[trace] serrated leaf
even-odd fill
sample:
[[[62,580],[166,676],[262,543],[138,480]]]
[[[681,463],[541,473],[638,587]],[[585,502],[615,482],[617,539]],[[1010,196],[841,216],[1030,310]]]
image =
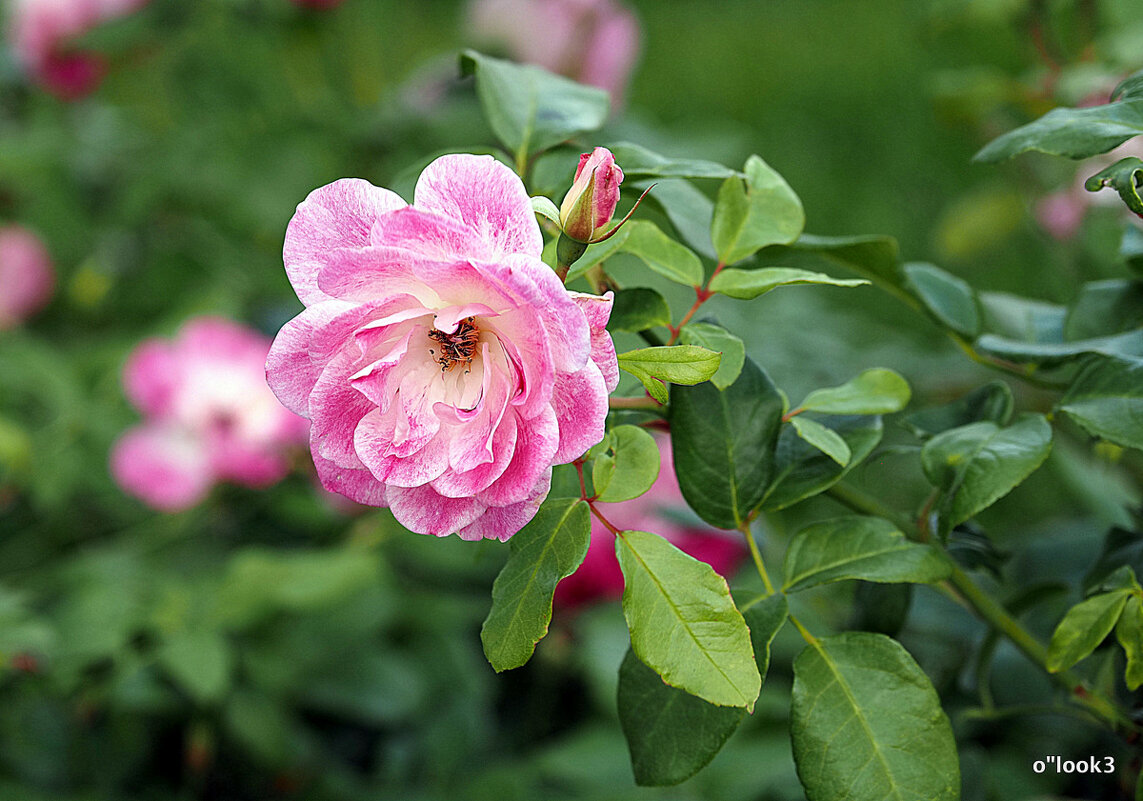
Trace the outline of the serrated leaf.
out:
[[[840,279],[821,273],[792,268],[774,267],[748,270],[733,268],[724,269],[710,281],[709,290],[738,299],[753,299],[777,287],[804,284],[814,284],[844,287],[853,287],[869,284],[865,279]]]
[[[640,786],[666,786],[678,784],[690,778],[709,763],[737,728],[746,714],[743,708],[714,705],[684,691],[665,684],[656,672],[642,663],[629,649],[620,668],[617,705],[621,724],[628,746],[636,784]]]
[[[927,478],[944,494],[939,508],[946,527],[956,526],[986,508],[1017,486],[1043,463],[1051,449],[1052,431],[1047,421],[1042,415],[1027,415],[1005,429],[990,422],[973,423],[941,433],[926,443],[921,452],[922,465]]]
[[[658,535],[640,531],[624,531],[616,537],[616,552],[625,581],[622,604],[631,636],[632,649],[642,662],[657,672],[667,684],[686,691],[716,705],[744,707],[751,711],[761,687],[761,678],[753,657],[748,628],[731,598],[726,581],[707,564],[687,555]]]
[[[839,580],[854,579],[883,583],[933,583],[947,578],[952,570],[950,564],[931,546],[911,542],[890,522],[880,518],[851,516],[815,523],[798,532],[791,541],[785,560],[785,592],[795,591]]]
[[[680,343],[702,346],[712,351],[721,353],[722,357],[718,369],[710,379],[711,383],[720,390],[725,389],[735,381],[741,372],[745,359],[745,345],[741,339],[720,326],[705,322],[689,323],[681,328],[679,339]]]
[[[1115,629],[1117,640],[1124,651],[1126,659],[1125,681],[1129,690],[1134,691],[1143,685],[1143,599],[1138,595],[1132,595],[1125,605]]]
[[[1143,171],[1143,161],[1136,157],[1126,157],[1092,176],[1085,181],[1085,189],[1090,192],[1095,192],[1105,187],[1112,187],[1131,211],[1139,215],[1143,215],[1143,201],[1140,197],[1138,189]]]
[[[799,416],[789,420],[798,436],[834,460],[839,466],[844,467],[848,464],[851,457],[850,449],[844,440],[836,432],[813,420]]]
[[[813,641],[795,660],[791,712],[791,729],[795,762],[808,801],[957,801],[960,791],[959,764],[951,728],[930,681],[900,644],[880,634],[850,632]]]
[[[720,528],[738,528],[762,498],[773,472],[773,457],[781,422],[783,400],[769,377],[747,357],[737,380],[723,391],[708,383],[690,387],[673,386],[671,392],[670,417],[674,464],[681,491],[691,508],[706,522]]]
[[[646,264],[649,269],[670,280],[688,286],[700,286],[704,280],[704,273],[701,261],[697,255],[684,245],[669,237],[651,222],[637,220],[624,225],[628,235],[617,250],[636,256]]]
[[[947,404],[911,414],[898,422],[919,438],[926,439],[947,430],[976,422],[989,421],[1003,426],[1010,419],[1014,403],[1011,389],[1003,381],[992,381]]]
[[[756,155],[751,155],[744,168],[745,180],[735,177],[725,179],[718,194],[711,226],[711,238],[720,261],[728,265],[741,261],[765,246],[792,243],[801,233],[805,220],[801,201],[781,176]]]
[[[970,285],[961,279],[931,264],[911,263],[903,266],[908,287],[938,323],[972,339],[980,333],[981,317],[976,296]]]
[[[633,499],[648,491],[659,475],[660,467],[659,448],[652,435],[640,427],[631,425],[620,425],[611,430],[602,444],[602,452],[594,458],[592,468],[592,481],[597,499],[602,502],[618,502]]]
[[[1099,359],[1081,371],[1059,403],[1059,409],[1091,434],[1123,446],[1143,450],[1143,361],[1131,361],[1116,359]]]
[[[911,395],[908,383],[896,372],[883,368],[873,368],[865,371],[839,387],[815,390],[808,395],[798,407],[804,410],[828,414],[884,414],[899,411],[907,405]]]
[[[882,434],[882,422],[879,416],[830,417],[823,424],[836,431],[846,443],[851,453],[849,464],[843,467],[814,447],[805,442],[790,427],[784,427],[777,445],[775,474],[761,507],[768,511],[780,510],[824,491],[838,482],[852,469],[869,455],[880,441]]]
[[[638,332],[656,327],[669,325],[671,319],[669,307],[664,297],[654,289],[639,287],[620,290],[615,293],[608,329]],[[683,344],[704,344],[696,342],[684,342]]]
[[[737,171],[715,162],[697,159],[675,158],[661,155],[639,145],[629,142],[619,142],[609,146],[618,164],[622,167],[625,177],[630,178],[642,177],[663,178],[725,178],[743,175]]]
[[[1007,133],[989,143],[974,156],[974,161],[997,162],[1028,151],[1036,151],[1076,159],[1086,158],[1107,152],[1133,137],[1143,133],[1143,100],[1136,99],[1092,107],[1054,109],[1035,121]]]
[[[1095,595],[1069,609],[1054,631],[1049,645],[1046,666],[1051,673],[1068,669],[1092,653],[1114,628],[1128,599],[1131,595],[1131,590],[1124,589]]]
[[[522,666],[530,659],[536,645],[547,632],[551,618],[553,594],[558,581],[572,574],[585,558],[590,538],[590,512],[586,503],[578,499],[563,498],[546,500],[533,519],[510,539],[511,555],[495,581],[492,590],[492,606],[480,632],[485,656],[497,672]]]
[[[497,137],[512,154],[529,154],[549,148],[579,134],[597,130],[606,120],[611,105],[607,91],[582,85],[534,66],[517,64],[488,56],[468,49],[460,55],[461,74],[475,76],[477,94],[484,114]]]
[[[661,382],[691,385],[706,381],[717,371],[721,358],[720,354],[692,345],[675,345],[645,348],[629,351],[618,356],[618,366],[638,378],[650,395],[664,405],[668,398],[666,387]]]

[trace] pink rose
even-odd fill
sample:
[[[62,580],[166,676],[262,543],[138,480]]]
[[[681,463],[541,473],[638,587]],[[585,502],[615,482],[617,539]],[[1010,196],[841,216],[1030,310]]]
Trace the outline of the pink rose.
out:
[[[573,461],[603,437],[608,395],[619,381],[615,350],[606,329],[612,298],[569,292],[540,258],[543,241],[524,185],[512,171],[489,156],[451,155],[436,159],[419,177],[412,206],[393,193],[357,179],[344,179],[314,191],[299,207],[286,232],[284,258],[287,273],[306,309],[278,333],[266,364],[270,386],[286,406],[311,420],[311,449],[322,485],[362,504],[390,507],[398,522],[417,533],[506,540],[532,518],[549,490],[552,465]]]
[[[256,331],[224,319],[207,317],[188,321],[174,341],[153,338],[140,344],[129,356],[122,377],[127,398],[143,413],[146,422],[124,433],[111,453],[111,473],[122,487],[155,508],[170,512],[188,508],[202,500],[215,482],[227,480],[254,487],[265,487],[283,478],[288,470],[287,449],[305,441],[306,421],[283,408],[264,383],[264,364],[271,340]]]
[[[612,96],[614,104],[620,102],[639,51],[639,26],[634,14],[611,0],[474,0],[470,7],[471,26],[478,37],[503,44],[514,59],[535,64],[583,83],[606,89]]]
[[[747,554],[746,546],[738,536],[706,526],[687,509],[675,476],[669,439],[659,438],[661,469],[657,479],[649,491],[640,497],[620,503],[598,503],[598,508],[608,520],[622,530],[641,530],[659,534],[688,554],[711,565],[718,573],[727,576],[737,569]],[[607,530],[593,517],[590,544],[585,560],[573,575],[560,581],[556,588],[554,602],[557,607],[568,609],[598,601],[618,599],[622,594],[624,581],[615,553],[615,536]]]
[[[582,154],[576,171],[574,180],[560,207],[560,221],[563,232],[576,241],[586,243],[592,242],[610,221],[620,198],[620,185],[624,177],[611,152],[605,147],[597,147],[590,153]]]
[[[55,278],[49,254],[37,236],[23,226],[10,225],[0,227],[0,330],[16,326],[45,306],[50,299],[54,289]]]
[[[71,50],[70,41],[107,20],[133,12],[150,0],[14,0],[10,16],[9,38],[18,59],[33,77],[49,91],[64,99],[73,99],[87,94],[97,86],[104,72],[104,64],[98,55]]]

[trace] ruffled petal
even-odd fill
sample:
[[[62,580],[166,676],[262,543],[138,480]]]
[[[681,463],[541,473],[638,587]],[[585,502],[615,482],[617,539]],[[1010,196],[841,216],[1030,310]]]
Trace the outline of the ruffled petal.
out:
[[[568,292],[571,298],[585,314],[591,333],[591,358],[599,368],[603,376],[608,393],[614,391],[619,381],[619,370],[613,341],[606,329],[612,309],[614,294],[609,291],[602,296],[573,292]]]
[[[605,421],[608,410],[608,392],[602,374],[594,362],[590,362],[585,368],[577,373],[557,375],[552,398],[552,404],[559,427],[559,447],[553,459],[554,465],[571,462],[603,439],[605,432]]]
[[[496,429],[492,444],[492,460],[462,472],[450,468],[432,482],[432,487],[444,496],[456,498],[473,496],[486,489],[502,475],[511,462],[517,445],[518,429],[515,414],[507,414]]]
[[[349,384],[349,378],[354,371],[356,361],[344,352],[334,357],[322,372],[310,396],[309,409],[311,417],[310,445],[315,457],[320,456],[340,466],[357,469],[363,467],[354,447],[355,430],[362,419],[377,407]]]
[[[490,507],[472,523],[458,530],[458,536],[465,540],[494,539],[505,541],[532,520],[550,490],[551,482],[551,469],[549,468],[534,485],[528,498],[518,503],[500,507]]]
[[[476,496],[481,502],[494,506],[506,506],[526,500],[540,477],[551,467],[559,442],[559,431],[554,414],[550,408],[543,414],[529,420],[517,419],[517,441],[512,460],[501,476],[486,489]]]
[[[389,485],[387,489],[386,497],[394,516],[399,523],[415,533],[443,536],[465,529],[485,512],[486,506],[473,498],[447,498],[428,485],[406,488]]]
[[[375,507],[387,507],[385,484],[379,481],[363,466],[359,468],[343,467],[321,457],[315,449],[313,456],[318,477],[323,487],[330,492],[336,492],[357,503]]]
[[[168,512],[180,511],[194,506],[206,496],[215,479],[205,443],[191,432],[172,426],[146,424],[128,430],[112,448],[110,466],[113,477],[123,489],[155,508]]]
[[[330,355],[343,347],[349,334],[369,317],[370,307],[339,301],[331,300],[312,305],[283,326],[274,340],[266,359],[267,384],[285,407],[300,415],[309,417],[309,396]],[[328,354],[324,360],[314,358],[312,352]]]

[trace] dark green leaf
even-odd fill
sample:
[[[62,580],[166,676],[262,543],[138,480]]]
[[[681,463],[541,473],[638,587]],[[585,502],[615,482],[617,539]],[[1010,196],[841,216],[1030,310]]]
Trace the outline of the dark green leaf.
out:
[[[628,142],[619,142],[609,147],[626,178],[646,177],[657,178],[725,178],[743,175],[736,171],[715,162],[697,159],[674,158],[661,155],[639,145]]]
[[[1093,435],[1126,447],[1143,449],[1143,360],[1098,359],[1086,367],[1077,377],[1059,403],[1059,409]]]
[[[1130,567],[1136,575],[1143,575],[1143,534],[1120,528],[1112,528],[1107,534],[1100,554],[1095,563],[1088,571],[1083,580],[1083,589],[1087,594],[1106,581],[1114,571],[1124,566]]]
[[[970,285],[961,279],[931,264],[919,263],[910,263],[903,266],[909,288],[938,323],[967,337],[976,337],[980,332],[981,318],[975,294]]]
[[[851,456],[850,450],[844,439],[833,430],[813,420],[800,416],[795,416],[790,422],[798,436],[824,453],[836,462],[839,466],[844,467],[849,463]]]
[[[989,421],[1003,426],[1011,417],[1013,406],[1013,395],[1007,384],[1001,381],[992,381],[947,404],[911,414],[899,422],[922,440],[947,430],[976,422]]]
[[[1023,342],[985,334],[976,341],[975,348],[982,353],[1013,362],[1037,364],[1044,367],[1053,367],[1076,361],[1083,357],[1094,354],[1110,357],[1143,358],[1143,329],[1112,336],[1094,338],[1072,342],[1044,343]]]
[[[1049,645],[1046,666],[1050,673],[1068,669],[1092,653],[1114,628],[1127,601],[1131,594],[1131,590],[1123,589],[1096,595],[1072,607],[1065,615],[1054,631]]]
[[[618,708],[621,725],[627,741],[636,783],[640,786],[664,786],[677,784],[691,777],[708,764],[718,752],[746,715],[745,710],[739,707],[716,706],[684,691],[666,685],[656,672],[642,663],[629,649],[619,671]]]
[[[910,609],[913,592],[913,584],[883,584],[858,580],[854,595],[852,615],[850,621],[845,625],[847,629],[864,631],[883,634],[891,637],[896,636],[904,626]]]
[[[1133,100],[1143,95],[1143,70],[1134,73],[1123,79],[1112,91],[1109,97],[1110,101],[1125,100]]]
[[[530,659],[536,644],[547,632],[551,617],[553,595],[558,581],[572,574],[585,557],[590,538],[590,512],[586,503],[578,499],[561,498],[546,500],[531,522],[511,538],[511,555],[493,585],[491,609],[481,629],[481,638],[486,658],[498,672],[523,665]]]
[[[742,607],[742,614],[749,628],[756,662],[761,676],[765,680],[770,662],[771,643],[787,620],[788,612],[788,604],[785,594],[776,593]]]
[[[690,387],[672,386],[670,410],[671,432],[675,468],[683,496],[700,517],[712,525],[723,528],[737,528],[762,498],[773,474],[773,458],[783,411],[782,398],[768,376],[748,357],[737,380],[723,391],[708,383]]]
[[[851,516],[816,523],[798,532],[791,541],[785,560],[785,592],[794,591],[845,579],[856,579],[885,583],[933,583],[947,578],[950,572],[950,564],[931,546],[911,542],[890,522],[880,518]]]
[[[669,324],[671,319],[667,302],[659,292],[650,288],[637,287],[617,291],[614,298],[612,310],[608,326],[610,330],[620,330],[637,332]],[[695,342],[686,342],[685,344],[703,344]]]
[[[579,134],[599,129],[606,120],[610,105],[608,92],[592,87],[584,86],[531,65],[522,65],[490,57],[468,49],[459,57],[462,75],[475,75],[477,92],[484,114],[497,137],[511,153],[526,155],[549,148]]]
[[[900,644],[880,634],[852,632],[816,640],[797,657],[791,707],[791,732],[798,773],[809,801],[886,801],[954,801],[960,797],[960,778],[956,747],[950,726],[929,679]]]
[[[1123,609],[1115,629],[1117,640],[1123,649],[1127,660],[1125,678],[1128,689],[1134,691],[1143,685],[1143,599],[1138,595],[1133,595],[1129,599]]]
[[[828,489],[843,478],[846,474],[869,455],[880,441],[882,434],[882,422],[880,416],[862,416],[858,417],[830,417],[823,423],[839,433],[851,451],[849,464],[843,467],[803,440],[789,427],[784,427],[777,445],[775,474],[762,505],[763,510],[773,511],[785,508]]]
[[[721,353],[722,357],[718,369],[710,379],[711,383],[720,390],[726,389],[736,380],[741,372],[745,359],[745,346],[742,340],[716,324],[704,322],[686,324],[680,331],[679,343],[697,345],[712,351]]]
[[[904,279],[900,264],[897,241],[891,237],[876,235],[841,237],[827,237],[804,234],[790,246],[775,245],[761,250],[753,261],[759,266],[783,266],[819,271],[840,266],[864,276],[883,288],[898,293],[903,293]]]
[[[1130,223],[1124,226],[1123,235],[1121,240],[1119,253],[1126,263],[1129,269],[1138,277],[1143,277],[1143,233],[1137,225]]]
[[[1105,187],[1111,187],[1118,193],[1127,207],[1136,214],[1143,215],[1143,200],[1139,195],[1138,189],[1143,171],[1143,161],[1136,157],[1126,157],[1092,176],[1085,181],[1085,190],[1095,192]]]
[[[1086,158],[1109,151],[1131,138],[1143,132],[1143,100],[1136,99],[1088,108],[1057,108],[1035,121],[1014,130],[992,141],[974,156],[975,161],[997,162],[1027,151],[1035,151],[1077,159]]]
[[[602,502],[618,502],[633,499],[643,494],[653,485],[659,474],[660,468],[659,448],[652,435],[642,428],[631,425],[621,425],[612,429],[602,443],[602,452],[594,458],[592,468],[592,483],[598,500]]]
[[[751,647],[749,630],[731,598],[726,581],[707,564],[688,555],[655,534],[639,531],[624,531],[616,537],[616,551],[625,580],[623,607],[631,636],[632,648],[641,661],[661,675],[665,682],[716,705],[752,708],[762,685]]]
[[[691,385],[707,381],[717,370],[721,359],[719,354],[698,346],[688,345],[676,345],[637,349],[618,355],[618,366],[638,378],[650,395],[661,403],[666,403],[668,399],[667,391],[662,382]]]
[[[720,261],[728,265],[749,257],[758,250],[769,245],[792,243],[801,233],[805,220],[801,202],[782,177],[755,154],[747,160],[744,170],[746,178],[728,177],[721,186],[716,203],[711,228],[711,238]]]
[[[907,405],[911,393],[907,382],[896,372],[883,368],[873,368],[864,371],[852,380],[838,387],[812,391],[799,406],[800,409],[828,414],[884,414],[899,411]]]
[[[1068,313],[1064,328],[1065,339],[1070,341],[1094,338],[1122,333],[1143,326],[1143,285],[1136,281],[1126,280],[1106,280],[1086,283]]]
[[[838,279],[823,273],[812,272],[793,268],[774,267],[748,270],[732,268],[723,270],[710,281],[709,290],[738,299],[750,300],[781,286],[804,284],[818,284],[845,287],[861,286],[870,282],[863,279]]]
[[[1051,449],[1052,429],[1042,415],[1026,415],[1007,428],[1002,428],[991,422],[979,422],[946,431],[929,440],[921,450],[922,466],[928,478],[943,494],[940,509],[943,522],[950,527],[970,518],[1008,493],[1043,463]]]

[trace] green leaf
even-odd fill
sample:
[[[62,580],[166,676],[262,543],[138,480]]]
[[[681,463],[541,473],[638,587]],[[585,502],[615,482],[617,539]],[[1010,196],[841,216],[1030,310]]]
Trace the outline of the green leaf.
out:
[[[602,502],[617,502],[633,499],[645,493],[654,483],[660,473],[660,460],[659,449],[652,435],[640,427],[631,425],[620,425],[611,430],[603,442],[603,452],[593,459],[592,480],[597,499]]]
[[[1076,159],[1086,158],[1107,152],[1133,137],[1143,133],[1143,100],[1137,99],[1086,108],[1057,108],[1035,121],[1014,130],[992,141],[974,156],[974,161],[997,162],[1027,151],[1036,151]]]
[[[700,346],[723,355],[718,369],[709,381],[721,391],[730,386],[740,374],[745,360],[745,345],[740,338],[718,325],[706,322],[697,322],[681,327],[679,339],[680,343]]]
[[[618,366],[638,378],[650,395],[664,405],[668,399],[667,391],[661,381],[689,385],[707,381],[717,370],[721,359],[720,355],[701,347],[690,345],[674,345],[637,349],[618,355]]]
[[[838,279],[826,274],[791,268],[774,267],[748,270],[733,268],[724,269],[710,281],[709,290],[738,299],[750,300],[780,286],[803,284],[818,284],[845,287],[853,287],[869,284],[865,279]]]
[[[995,334],[1032,343],[1058,343],[1064,340],[1064,326],[1068,312],[1063,306],[1000,292],[982,292],[979,297],[985,320],[985,328]]]
[[[630,233],[630,223],[619,229],[619,231],[606,240],[589,246],[581,257],[574,262],[567,275],[566,284],[585,275],[591,268],[620,252]],[[554,254],[555,248],[554,241],[550,243]]]
[[[216,631],[198,631],[184,631],[170,636],[159,650],[157,656],[159,662],[174,682],[200,703],[218,701],[230,687],[232,664],[231,651],[223,635]]]
[[[815,421],[798,415],[790,420],[798,436],[824,453],[842,467],[847,465],[851,457],[851,452],[844,439],[834,431]]]
[[[923,469],[930,482],[942,491],[943,497],[939,509],[944,524],[948,527],[955,526],[986,508],[1015,488],[1044,462],[1051,448],[1052,429],[1043,415],[1026,415],[1007,428],[1002,428],[991,422],[979,422],[946,431],[929,440],[922,448],[921,457]]]
[[[672,281],[689,286],[700,286],[704,280],[704,271],[699,257],[687,247],[669,237],[651,222],[637,220],[626,224],[625,229],[629,229],[627,237],[620,246],[618,250],[637,256],[653,271]]]
[[[618,142],[609,147],[626,178],[648,177],[655,178],[725,178],[743,175],[738,172],[715,162],[696,159],[681,159],[664,156],[639,145],[628,142]]]
[[[496,136],[511,153],[528,155],[551,147],[579,134],[597,130],[606,120],[610,105],[608,92],[592,87],[584,86],[531,65],[521,65],[487,56],[468,49],[460,57],[461,75],[475,75],[477,94],[484,114]]]
[[[1076,378],[1059,403],[1059,409],[1091,434],[1123,446],[1143,450],[1143,360],[1098,359],[1086,367]]]
[[[706,195],[684,178],[656,180],[653,189],[646,199],[661,209],[683,241],[699,254],[712,259],[716,257],[710,234],[714,204]],[[652,181],[644,180],[634,184],[634,188],[642,190],[651,185]]]
[[[1105,187],[1110,187],[1116,190],[1127,207],[1136,214],[1143,215],[1143,201],[1140,197],[1138,189],[1143,173],[1143,161],[1136,157],[1126,157],[1092,176],[1085,181],[1085,189],[1090,192],[1095,192]]]
[[[660,293],[653,289],[640,287],[616,291],[608,326],[611,331],[621,330],[625,331],[638,332],[660,326],[668,326],[671,320],[670,310],[667,302]],[[685,344],[704,344],[695,342],[686,342]]]
[[[792,267],[814,271],[841,267],[860,274],[884,289],[904,296],[904,276],[901,269],[897,242],[892,236],[872,235],[841,237],[828,237],[803,234],[790,246],[775,245],[761,250],[753,261],[758,266],[771,266]]]
[[[590,538],[590,512],[586,503],[578,499],[561,498],[546,500],[533,519],[510,540],[511,555],[493,584],[491,609],[481,628],[481,638],[486,658],[497,672],[522,666],[530,659],[536,644],[546,635],[551,618],[553,596],[557,582],[572,574],[585,558]]]
[[[840,580],[853,579],[883,583],[933,583],[947,578],[952,570],[950,564],[931,546],[911,542],[890,522],[881,518],[849,516],[815,523],[799,531],[791,541],[785,557],[785,591],[790,592]]]
[[[791,712],[791,730],[795,762],[808,801],[956,801],[960,793],[960,775],[955,741],[947,718],[927,676],[900,644],[880,634],[850,632],[813,641],[795,660]]]
[[[1125,605],[1115,629],[1117,640],[1125,652],[1127,662],[1125,674],[1125,680],[1129,690],[1134,691],[1143,685],[1143,599],[1138,595],[1132,595]]]
[[[534,212],[558,224],[560,223],[559,210],[552,200],[546,197],[540,196],[531,197],[531,204]]]
[[[938,323],[967,337],[974,338],[980,333],[981,317],[977,299],[970,285],[961,279],[931,264],[911,263],[903,266],[908,287]]]
[[[1143,326],[1143,286],[1138,281],[1126,280],[1106,280],[1085,283],[1073,305],[1068,311],[1063,331],[1065,339],[1071,341],[1095,338],[1123,333]]]
[[[911,414],[900,420],[900,424],[919,438],[926,439],[944,431],[976,422],[989,421],[1001,425],[1006,424],[1011,416],[1014,402],[1011,390],[1006,383],[998,380],[988,383],[947,404]]]
[[[1133,574],[1143,575],[1143,534],[1123,528],[1112,528],[1107,533],[1100,554],[1095,563],[1084,576],[1082,586],[1086,594],[1107,583],[1116,572],[1125,566],[1130,568]]]
[[[911,395],[908,383],[896,372],[882,368],[873,368],[864,371],[846,384],[833,388],[815,390],[808,395],[798,408],[828,414],[885,414],[899,411],[907,405]]]
[[[617,702],[621,725],[627,741],[636,784],[640,786],[667,786],[681,783],[694,775],[711,761],[747,714],[741,707],[716,706],[684,691],[666,685],[656,672],[642,663],[629,649],[620,668]]]
[[[761,248],[776,244],[788,244],[796,240],[803,228],[805,220],[801,201],[781,176],[756,155],[752,155],[745,164],[745,180],[735,177],[726,179],[720,188],[711,225],[711,238],[720,262],[729,265],[749,257]]]
[[[1143,358],[1143,329],[1112,336],[1094,338],[1073,342],[1060,342],[1040,343],[1016,341],[987,334],[979,338],[975,344],[975,349],[985,354],[1014,362],[1036,364],[1046,368],[1063,365],[1089,355],[1100,355],[1110,357]]]
[[[880,441],[882,434],[882,422],[879,416],[830,417],[823,424],[836,431],[846,443],[852,453],[849,463],[843,467],[814,447],[802,440],[791,427],[784,427],[777,445],[775,475],[761,507],[768,511],[784,509],[807,498],[825,491],[839,481],[852,469],[869,455]]]
[[[770,662],[772,641],[788,619],[788,604],[785,594],[775,593],[742,607],[742,614],[749,628],[756,661],[761,677],[765,681]]]
[[[1143,277],[1143,232],[1134,223],[1124,225],[1123,233],[1120,244],[1119,255],[1125,262],[1128,268],[1138,277]]]
[[[783,411],[783,400],[768,376],[748,357],[737,380],[723,391],[709,383],[691,387],[673,387],[671,392],[670,417],[674,464],[681,491],[691,508],[705,521],[716,527],[737,529],[761,500],[773,472],[773,459]]]
[[[1114,628],[1132,591],[1125,589],[1095,595],[1069,609],[1054,631],[1049,645],[1046,668],[1053,673],[1068,669],[1092,653]]]
[[[743,707],[751,710],[761,688],[761,678],[753,657],[749,630],[731,598],[725,579],[706,563],[689,556],[657,535],[640,531],[624,531],[616,537],[616,552],[626,582],[622,602],[635,654],[669,684],[717,705]]]

